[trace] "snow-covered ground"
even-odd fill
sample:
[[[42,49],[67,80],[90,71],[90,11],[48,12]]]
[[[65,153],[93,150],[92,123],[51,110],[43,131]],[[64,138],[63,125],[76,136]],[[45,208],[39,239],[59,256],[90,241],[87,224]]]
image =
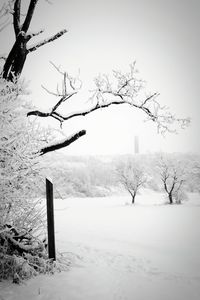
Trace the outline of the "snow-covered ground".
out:
[[[73,263],[68,272],[62,272],[52,276],[39,276],[19,286],[4,282],[0,283],[0,299],[11,300],[33,300],[37,299],[54,300],[142,300],[200,300],[200,195],[189,195],[190,200],[182,205],[163,205],[164,199],[163,195],[148,191],[144,191],[136,199],[136,206],[130,206],[130,197],[80,198],[61,200],[55,199],[56,244],[58,250],[71,257]]]

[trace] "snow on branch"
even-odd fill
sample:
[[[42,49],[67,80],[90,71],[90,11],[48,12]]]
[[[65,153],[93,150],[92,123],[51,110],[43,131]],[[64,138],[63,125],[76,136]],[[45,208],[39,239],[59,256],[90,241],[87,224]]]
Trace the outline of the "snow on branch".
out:
[[[82,130],[78,132],[74,134],[73,134],[69,137],[61,140],[55,143],[50,144],[43,148],[39,151],[40,155],[43,155],[49,152],[51,152],[65,147],[69,145],[78,139],[82,136],[86,134],[86,131],[84,130]]]
[[[174,132],[173,126],[177,121],[184,129],[190,122],[189,118],[181,119],[172,114],[166,106],[161,106],[157,99],[160,94],[156,92],[147,94],[145,90],[145,81],[138,77],[138,72],[135,66],[135,63],[131,64],[128,72],[124,73],[121,71],[113,71],[112,78],[111,80],[108,75],[101,75],[94,79],[95,87],[92,91],[92,96],[90,97],[91,103],[91,107],[81,110],[77,110],[64,115],[56,110],[63,104],[62,103],[77,93],[81,85],[76,89],[77,79],[69,76],[66,72],[62,72],[59,67],[56,67],[52,62],[52,64],[63,77],[63,87],[61,93],[57,87],[57,91],[54,93],[45,88],[46,91],[52,95],[60,97],[60,99],[52,109],[51,112],[42,112],[37,110],[29,112],[28,116],[34,115],[41,117],[52,117],[60,121],[61,123],[75,117],[84,116],[99,109],[106,108],[112,105],[126,104],[143,112],[146,117],[145,121],[152,120],[157,126],[158,132],[163,133],[167,131]],[[70,88],[71,88],[71,92],[67,92],[67,81]]]
[[[135,62],[130,65],[130,70],[126,73],[119,71],[113,71],[113,75],[112,80],[106,75],[102,75],[96,78],[95,81],[96,89],[94,89],[92,99],[96,98],[97,102],[97,106],[101,107],[105,107],[109,105],[119,103],[117,104],[125,103],[144,112],[146,116],[146,121],[150,120],[156,123],[158,132],[163,133],[167,131],[172,132],[176,132],[172,127],[176,121],[181,125],[181,129],[187,127],[190,121],[190,118],[178,118],[173,114],[169,110],[166,106],[161,106],[157,99],[159,95],[157,92],[153,93],[147,94],[145,90],[145,81],[141,80],[138,76],[138,71],[135,67]]]
[[[31,33],[30,31],[28,35],[27,34],[28,38],[28,39],[32,39],[31,38],[39,35],[43,33],[44,31],[44,29],[41,29],[41,30],[34,32]]]
[[[48,38],[43,40],[36,44],[29,47],[27,50],[28,53],[32,52],[36,50],[40,47],[57,39],[66,33],[67,31],[68,30],[64,29],[60,31],[54,35]]]

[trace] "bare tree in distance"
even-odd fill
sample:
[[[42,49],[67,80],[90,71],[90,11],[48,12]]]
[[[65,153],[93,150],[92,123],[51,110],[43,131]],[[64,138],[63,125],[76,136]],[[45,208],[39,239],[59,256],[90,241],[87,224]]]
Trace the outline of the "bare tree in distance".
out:
[[[168,110],[168,108],[160,105],[157,99],[159,95],[157,92],[151,93],[146,92],[145,82],[139,78],[135,63],[133,63],[127,72],[117,71],[113,71],[112,76],[104,75],[99,75],[94,81],[94,87],[91,92],[90,103],[90,107],[86,107],[82,110],[71,111],[64,113],[61,109],[64,103],[69,103],[78,93],[82,85],[80,79],[71,75],[54,65],[55,69],[62,75],[62,88],[53,92],[48,89],[45,90],[50,94],[54,94],[58,99],[52,107],[48,111],[32,110],[26,116],[35,116],[43,118],[49,117],[58,120],[61,127],[64,122],[70,119],[85,116],[100,109],[107,108],[113,105],[120,105],[124,104],[143,112],[147,120],[153,121],[157,126],[159,132],[164,133],[167,131],[174,131],[173,127],[176,122],[180,124],[182,128],[186,127],[189,123],[189,119],[184,119],[178,118]],[[42,34],[44,30],[30,32],[29,27],[35,11],[36,6],[39,0],[30,0],[27,12],[24,17],[21,12],[21,0],[7,0],[7,5],[3,5],[1,9],[1,13],[2,19],[12,13],[15,38],[13,46],[5,60],[2,73],[3,78],[9,81],[13,81],[19,78],[24,66],[28,54],[36,50],[42,46],[57,39],[67,32],[65,28],[52,36],[37,43],[29,46],[29,41],[36,36]],[[42,155],[62,148],[68,146],[86,134],[86,130],[83,129],[70,135],[43,148],[37,151]],[[6,27],[8,21],[4,21]],[[2,28],[4,28],[4,23],[2,23]]]
[[[135,204],[135,199],[138,192],[141,187],[146,183],[147,179],[144,169],[139,162],[133,159],[129,159],[126,163],[122,163],[118,166],[116,170],[119,181],[123,186],[130,194],[132,198],[132,204]]]
[[[164,190],[167,194],[167,196],[169,200],[169,204],[177,203],[180,204],[183,197],[183,185],[185,181],[186,177],[185,167],[183,165],[178,159],[170,157],[165,157],[161,156],[159,162],[159,170],[161,181],[162,181]]]

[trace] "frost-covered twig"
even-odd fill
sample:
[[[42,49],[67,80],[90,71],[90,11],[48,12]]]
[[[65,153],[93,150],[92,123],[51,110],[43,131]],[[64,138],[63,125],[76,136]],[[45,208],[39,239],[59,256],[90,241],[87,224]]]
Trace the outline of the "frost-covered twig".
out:
[[[164,133],[167,131],[172,132],[176,131],[174,124],[177,123],[183,128],[187,127],[190,121],[190,118],[177,118],[166,106],[161,106],[157,99],[160,93],[156,92],[147,94],[145,90],[145,83],[142,79],[138,77],[138,72],[134,63],[130,65],[130,71],[126,73],[119,71],[113,71],[113,75],[112,79],[107,75],[99,75],[94,81],[95,87],[92,91],[92,96],[90,97],[91,103],[91,107],[81,110],[72,111],[67,114],[65,114],[57,110],[64,102],[76,94],[77,94],[79,89],[75,89],[76,78],[72,79],[67,73],[61,71],[60,68],[53,65],[56,69],[63,77],[63,87],[62,91],[51,92],[45,88],[47,92],[53,95],[61,98],[53,107],[50,112],[44,112],[37,110],[32,111],[28,113],[28,116],[51,117],[55,118],[62,124],[63,122],[76,117],[85,116],[97,110],[109,107],[112,105],[117,105],[126,104],[144,113],[145,117],[145,121],[153,121],[157,126],[158,132]],[[72,91],[67,93],[67,80],[69,89],[71,87]]]

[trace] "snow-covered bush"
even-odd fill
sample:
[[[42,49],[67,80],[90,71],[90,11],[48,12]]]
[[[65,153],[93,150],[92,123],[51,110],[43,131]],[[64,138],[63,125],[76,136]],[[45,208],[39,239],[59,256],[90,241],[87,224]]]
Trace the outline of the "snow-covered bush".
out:
[[[174,196],[175,202],[176,204],[180,204],[184,201],[187,201],[188,200],[188,196],[185,190],[183,188],[179,190],[178,189],[177,194],[176,192]]]
[[[41,202],[38,196],[40,190],[45,188],[43,182],[40,170],[38,149],[47,143],[47,133],[35,122],[29,120],[26,116],[28,105],[25,99],[25,92],[24,83],[19,81],[16,83],[8,82],[0,77],[0,188],[1,192],[0,197],[0,278],[5,278],[16,273],[16,269],[18,274],[23,273],[22,277],[26,277],[22,271],[22,265],[24,270],[28,270],[28,274],[34,274],[29,267],[25,267],[25,262],[29,264],[30,259],[26,259],[28,255],[46,258],[46,251],[41,238],[44,234],[45,227],[44,213]]]

